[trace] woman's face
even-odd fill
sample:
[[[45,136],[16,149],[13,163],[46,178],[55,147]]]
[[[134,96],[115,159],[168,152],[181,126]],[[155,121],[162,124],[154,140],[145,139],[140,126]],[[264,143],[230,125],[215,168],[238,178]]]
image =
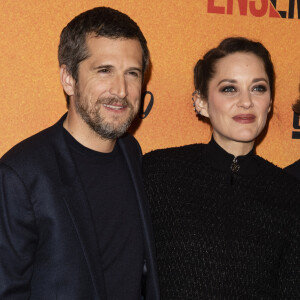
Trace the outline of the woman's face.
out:
[[[239,52],[229,55],[219,60],[216,64],[215,69],[215,73],[208,86],[208,101],[206,101],[203,114],[210,118],[213,129],[213,134],[214,138],[219,145],[224,148],[230,148],[230,143],[235,142],[247,143],[252,147],[255,139],[262,131],[266,123],[268,113],[271,107],[271,95],[268,77],[261,59],[252,53],[246,53]]]

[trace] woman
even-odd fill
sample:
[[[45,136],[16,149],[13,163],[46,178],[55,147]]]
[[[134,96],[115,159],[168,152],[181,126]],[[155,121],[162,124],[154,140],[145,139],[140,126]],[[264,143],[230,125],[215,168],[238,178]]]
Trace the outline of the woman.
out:
[[[158,269],[162,299],[281,299],[300,298],[300,187],[296,180],[277,167],[258,156],[254,152],[255,139],[259,136],[265,126],[268,114],[271,110],[274,88],[274,69],[268,52],[261,44],[242,38],[227,38],[218,47],[209,51],[196,65],[194,71],[195,92],[193,96],[196,112],[209,119],[213,130],[211,141],[207,145],[197,144],[181,147],[154,151],[145,155],[144,162],[145,187],[150,202],[157,252]]]

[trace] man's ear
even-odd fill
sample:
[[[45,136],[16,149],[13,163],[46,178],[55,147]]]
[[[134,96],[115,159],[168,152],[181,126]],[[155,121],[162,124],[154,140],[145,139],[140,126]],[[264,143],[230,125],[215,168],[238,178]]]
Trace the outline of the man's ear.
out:
[[[194,96],[195,106],[196,111],[201,115],[209,118],[208,108],[208,104],[207,100],[202,98],[202,96],[198,93],[197,92]]]
[[[73,77],[71,76],[67,70],[66,65],[62,64],[60,68],[60,77],[61,83],[65,92],[68,96],[73,96],[75,93],[75,81]]]

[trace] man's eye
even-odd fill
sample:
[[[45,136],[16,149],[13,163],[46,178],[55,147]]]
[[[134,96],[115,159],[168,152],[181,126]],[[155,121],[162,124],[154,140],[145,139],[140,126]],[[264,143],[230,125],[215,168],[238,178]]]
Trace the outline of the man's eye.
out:
[[[101,73],[108,73],[111,71],[107,68],[102,68],[104,69],[99,69],[98,72]]]
[[[253,91],[258,92],[263,92],[267,91],[267,90],[266,86],[262,85],[258,85],[258,86],[253,87]]]
[[[232,93],[236,91],[235,87],[231,86],[227,86],[223,88],[222,89],[221,91],[225,93]]]
[[[134,71],[130,71],[129,74],[135,77],[138,77],[139,75],[139,73]]]

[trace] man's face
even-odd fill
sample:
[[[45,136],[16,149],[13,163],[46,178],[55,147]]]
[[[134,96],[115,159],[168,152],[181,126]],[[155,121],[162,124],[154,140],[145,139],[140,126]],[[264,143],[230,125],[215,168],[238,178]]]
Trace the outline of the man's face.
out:
[[[89,57],[80,63],[78,67],[78,80],[76,83],[74,99],[76,111],[89,126],[93,130],[104,139],[116,139],[124,134],[137,114],[140,104],[142,80],[142,49],[139,41],[134,39],[114,39],[103,37],[97,37],[89,36],[86,41]]]

